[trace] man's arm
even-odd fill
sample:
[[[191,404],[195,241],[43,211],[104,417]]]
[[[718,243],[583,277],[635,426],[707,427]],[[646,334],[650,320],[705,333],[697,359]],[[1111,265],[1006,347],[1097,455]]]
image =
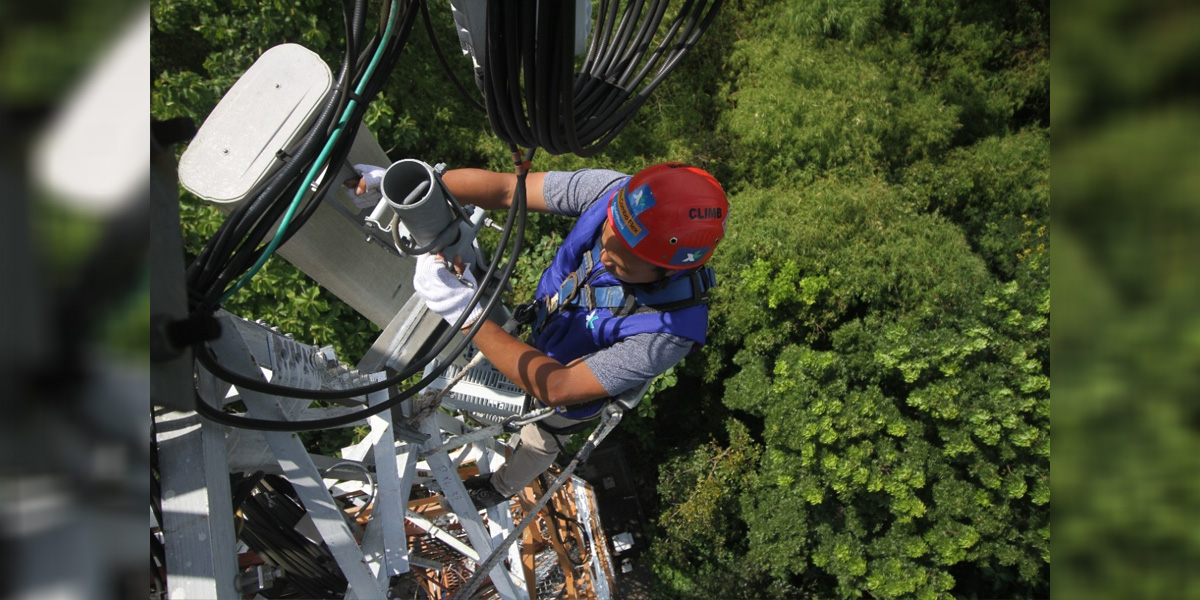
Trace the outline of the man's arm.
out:
[[[473,341],[478,348],[500,372],[527,392],[551,406],[562,406],[605,397],[609,395],[584,361],[577,360],[566,366],[508,333],[494,322],[484,320]],[[417,258],[413,282],[414,292],[422,298],[430,309],[436,312],[447,322],[454,323],[461,319],[474,293],[474,279],[459,258],[453,262],[453,272],[446,267],[444,256],[425,254]],[[480,318],[481,308],[477,307],[464,321],[470,322]],[[465,277],[466,282],[456,278],[455,274]]]
[[[558,407],[603,398],[609,395],[587,365],[581,360],[577,360],[566,366],[504,331],[501,327],[493,322],[486,320],[472,341],[496,369],[527,392],[549,406]]]
[[[516,186],[517,178],[513,173],[499,173],[481,169],[465,168],[450,170],[444,173],[442,178],[450,192],[463,204],[471,204],[487,210],[507,210],[511,205]],[[530,172],[526,178],[526,207],[528,211],[544,213],[548,212],[543,194],[544,172]]]

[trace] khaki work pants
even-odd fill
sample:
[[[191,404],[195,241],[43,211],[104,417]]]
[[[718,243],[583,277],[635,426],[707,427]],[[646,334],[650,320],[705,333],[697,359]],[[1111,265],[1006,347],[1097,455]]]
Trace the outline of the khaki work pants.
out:
[[[571,435],[554,435],[538,427],[538,423],[531,423],[520,429],[520,443],[513,455],[491,478],[492,486],[500,493],[506,496],[514,495],[529,484],[534,479],[549,468],[554,463],[561,445],[564,449]],[[555,414],[541,421],[550,427],[559,428],[579,423],[578,421]]]

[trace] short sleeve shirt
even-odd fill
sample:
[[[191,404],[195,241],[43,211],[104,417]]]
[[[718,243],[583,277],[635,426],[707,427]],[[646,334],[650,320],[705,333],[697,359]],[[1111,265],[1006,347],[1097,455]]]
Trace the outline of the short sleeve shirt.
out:
[[[628,337],[611,346],[584,357],[583,361],[608,393],[613,396],[638,394],[643,385],[681,361],[691,350],[693,342],[684,337],[666,333],[645,333]],[[612,170],[588,169],[571,172],[547,172],[543,184],[543,197],[550,213],[577,218],[603,197],[613,186],[627,175]]]

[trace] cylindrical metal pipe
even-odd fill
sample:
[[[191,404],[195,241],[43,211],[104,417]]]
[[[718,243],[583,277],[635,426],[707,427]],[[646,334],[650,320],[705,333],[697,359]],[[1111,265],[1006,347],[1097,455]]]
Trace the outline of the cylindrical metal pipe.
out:
[[[432,167],[422,161],[414,159],[404,159],[394,163],[387,169],[380,186],[383,197],[390,204],[414,239],[416,246],[423,247],[434,242],[440,233],[444,231],[453,219],[453,215],[435,178]]]

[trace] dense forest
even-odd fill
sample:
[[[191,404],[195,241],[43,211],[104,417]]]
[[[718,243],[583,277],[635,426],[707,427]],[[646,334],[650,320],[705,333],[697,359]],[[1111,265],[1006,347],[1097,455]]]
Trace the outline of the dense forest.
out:
[[[594,158],[536,155],[535,170],[601,167],[633,172],[656,162],[678,159],[707,169],[724,184],[731,201],[728,235],[712,262],[718,276],[708,345],[666,376],[618,433],[654,521],[640,560],[652,568],[657,598],[1048,597],[1050,556],[1050,163],[1049,2],[864,0],[793,2],[729,2],[694,51],[658,90],[611,146]],[[280,42],[299,42],[334,63],[340,51],[341,6],[326,1],[154,0],[151,66],[153,116],[162,119],[185,116],[200,124],[222,95],[263,51]],[[364,119],[391,157],[508,170],[509,153],[478,113],[447,82],[419,26],[386,87]],[[360,356],[377,333],[366,321],[277,258],[226,307],[239,314],[268,319],[307,342],[334,345],[349,362]],[[532,217],[513,296],[527,295],[569,223]],[[221,222],[215,211],[184,193],[181,206],[187,251],[196,252]],[[430,7],[440,46],[458,48],[446,5]],[[462,80],[471,79],[466,59],[455,62]]]

